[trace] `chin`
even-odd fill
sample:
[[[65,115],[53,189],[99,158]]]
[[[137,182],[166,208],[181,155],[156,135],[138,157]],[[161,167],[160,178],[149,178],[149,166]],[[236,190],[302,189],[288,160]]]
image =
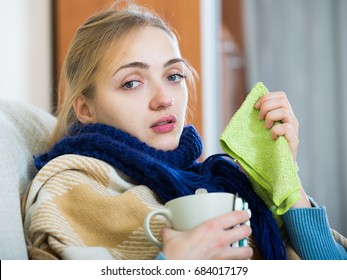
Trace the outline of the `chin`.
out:
[[[177,145],[159,145],[154,146],[155,149],[165,151],[170,151],[174,150],[179,146]]]
[[[163,140],[159,143],[157,142],[152,144],[151,146],[158,150],[169,151],[174,150],[178,147],[179,143],[179,139],[177,140],[169,139],[172,141],[163,141]]]

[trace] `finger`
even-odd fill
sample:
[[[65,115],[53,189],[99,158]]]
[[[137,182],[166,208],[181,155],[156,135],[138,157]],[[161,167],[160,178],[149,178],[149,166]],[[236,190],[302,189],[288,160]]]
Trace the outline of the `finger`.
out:
[[[294,123],[293,116],[290,111],[286,108],[280,108],[267,112],[267,113],[265,117],[265,122],[264,124],[265,128],[269,129],[270,128],[274,125],[275,122],[280,121],[283,123]]]
[[[271,139],[275,139],[279,136],[284,136],[288,142],[289,147],[294,161],[296,161],[296,156],[299,144],[299,141],[298,136],[295,131],[293,127],[288,123],[284,123],[282,124],[278,124],[274,126],[271,130]]]
[[[260,110],[259,115],[259,119],[265,119],[266,115],[271,111],[281,108],[283,108],[287,114],[288,117],[291,116],[295,118],[292,108],[284,92],[277,92],[273,93],[270,93],[266,95],[261,98],[256,102],[255,107]]]
[[[229,229],[235,226],[236,225],[241,224],[249,220],[250,219],[250,215],[249,212],[242,210],[238,210],[240,211],[233,211],[220,216],[216,218],[212,219],[212,221],[214,220],[218,223],[219,223],[222,229]]]
[[[288,140],[286,141],[290,142],[298,141],[298,138],[292,125],[288,123],[280,123],[275,125],[274,125],[271,130],[271,137],[272,139],[276,139],[279,136],[283,136]]]
[[[253,255],[253,249],[250,247],[240,247],[236,248],[230,247],[226,250],[224,257],[222,254],[221,259],[244,260],[246,260],[251,258]]]
[[[240,225],[242,226],[237,226],[224,232],[223,235],[219,237],[217,242],[213,251],[220,252],[213,258],[222,259],[248,259],[252,256],[252,252],[253,252],[251,248],[247,246],[243,247],[233,247],[230,245],[247,238],[251,235],[252,231],[250,227],[245,225]]]
[[[163,240],[163,242],[166,240],[170,239],[174,237],[179,233],[171,228],[167,227],[163,227],[160,232],[160,234]]]
[[[261,97],[260,97],[259,101],[264,102],[266,102],[272,99],[277,99],[285,101],[288,101],[286,94],[284,91],[277,91],[273,92],[270,92],[266,94]]]
[[[260,98],[255,104],[255,108],[258,109],[266,103],[272,101],[272,100],[276,100],[276,103],[284,104],[288,104],[290,105],[285,93],[280,91],[276,92],[272,92],[268,93]]]
[[[278,117],[273,121],[280,120],[284,122],[290,122],[296,130],[297,133],[298,131],[299,123],[286,96],[287,95],[283,92],[273,92],[267,94],[259,99],[257,103],[256,101],[255,107],[260,110],[259,115],[259,119],[265,119],[268,113],[277,109],[283,108],[283,113],[286,114],[282,117]],[[269,128],[269,125],[266,127]]]
[[[236,260],[244,260],[251,259],[251,258],[253,255],[253,249],[250,247],[241,247],[237,248],[231,248],[231,259]]]
[[[239,241],[240,240],[247,238],[251,235],[252,231],[251,227],[246,225],[239,225],[241,226],[236,226],[231,229],[228,230],[228,244],[232,244]]]
[[[275,110],[279,108],[284,108],[288,107],[287,104],[281,102],[281,100],[275,99],[271,99],[260,103],[261,104],[259,108],[259,119],[265,119],[266,115],[271,111]]]

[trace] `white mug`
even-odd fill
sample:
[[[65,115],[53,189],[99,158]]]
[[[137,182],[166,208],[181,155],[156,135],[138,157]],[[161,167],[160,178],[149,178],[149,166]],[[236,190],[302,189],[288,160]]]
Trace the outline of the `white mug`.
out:
[[[161,215],[168,219],[173,229],[181,231],[186,231],[208,220],[229,212],[234,211],[234,202],[235,198],[234,194],[221,192],[219,193],[207,193],[190,195],[177,198],[170,201],[165,204],[165,208],[153,210],[147,214],[144,223],[144,229],[147,236],[152,243],[162,249],[163,244],[155,238],[150,229],[150,221],[153,216],[157,215]]]

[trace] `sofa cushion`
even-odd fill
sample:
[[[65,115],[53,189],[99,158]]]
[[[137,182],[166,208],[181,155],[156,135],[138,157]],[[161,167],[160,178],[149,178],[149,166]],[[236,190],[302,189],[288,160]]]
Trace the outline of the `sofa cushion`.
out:
[[[33,155],[41,153],[44,149],[47,141],[55,125],[56,121],[55,117],[44,111],[32,105],[21,103],[16,101],[0,100],[0,152],[1,156],[0,169],[0,259],[27,259],[27,255],[24,237],[20,206],[20,198],[28,185],[37,172],[33,164]]]

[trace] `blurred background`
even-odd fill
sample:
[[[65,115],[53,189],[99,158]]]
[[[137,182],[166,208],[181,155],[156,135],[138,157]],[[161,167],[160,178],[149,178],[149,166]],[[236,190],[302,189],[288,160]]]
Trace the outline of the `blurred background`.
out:
[[[199,74],[200,80],[197,90],[196,102],[192,103],[194,115],[190,120],[202,135],[205,145],[204,156],[221,151],[218,142],[219,136],[254,84],[260,80],[272,91],[282,90],[286,92],[300,123],[300,144],[298,156],[299,174],[307,193],[319,203],[326,206],[331,226],[347,237],[347,189],[347,114],[345,108],[347,101],[347,58],[345,52],[347,48],[347,0],[217,0],[139,0],[134,2],[152,8],[166,19],[179,33],[182,55],[193,65]],[[36,105],[53,114],[57,101],[56,90],[60,69],[70,41],[74,33],[87,17],[114,2],[109,0],[2,0],[0,4],[0,98],[18,100]]]

